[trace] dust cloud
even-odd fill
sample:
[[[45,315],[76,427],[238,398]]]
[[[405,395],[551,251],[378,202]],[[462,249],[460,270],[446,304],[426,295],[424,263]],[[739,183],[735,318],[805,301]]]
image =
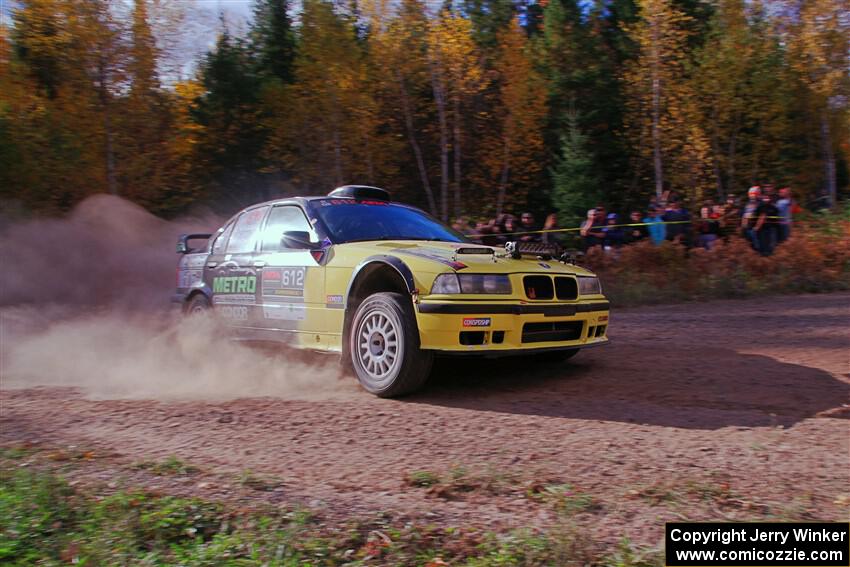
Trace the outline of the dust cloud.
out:
[[[100,194],[81,203],[67,218],[4,222],[0,230],[0,255],[7,269],[0,273],[0,388],[71,387],[94,399],[113,399],[218,400],[264,396],[291,398],[325,397],[353,389],[353,380],[342,377],[336,357],[308,356],[282,348],[261,349],[231,340],[221,322],[212,316],[184,317],[169,304],[175,286],[177,257],[174,247],[179,233],[213,231],[224,220],[208,215],[171,221],[159,219],[134,204],[115,197]]]

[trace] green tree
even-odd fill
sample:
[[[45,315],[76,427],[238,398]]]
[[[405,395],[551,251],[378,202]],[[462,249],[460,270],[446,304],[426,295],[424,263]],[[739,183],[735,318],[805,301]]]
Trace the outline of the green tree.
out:
[[[288,0],[256,0],[254,7],[254,16],[250,32],[252,47],[256,54],[258,71],[262,77],[275,79],[285,84],[291,83],[293,79],[293,68],[296,50],[296,37],[289,14],[290,4]]]
[[[592,156],[587,148],[587,137],[580,131],[578,115],[574,110],[566,114],[567,130],[562,136],[559,157],[551,172],[553,186],[552,193],[552,203],[557,210],[559,221],[562,225],[576,224],[585,218],[586,211],[595,206],[601,197],[599,180],[594,176]]]

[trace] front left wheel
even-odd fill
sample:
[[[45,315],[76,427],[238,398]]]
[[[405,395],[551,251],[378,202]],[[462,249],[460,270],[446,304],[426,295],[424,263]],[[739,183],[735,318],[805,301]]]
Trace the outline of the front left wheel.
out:
[[[419,349],[419,337],[412,305],[410,298],[398,293],[382,292],[367,297],[358,307],[353,319],[348,341],[351,361],[359,381],[366,390],[380,397],[393,397],[410,393],[418,389],[427,381],[433,362],[433,353]]]

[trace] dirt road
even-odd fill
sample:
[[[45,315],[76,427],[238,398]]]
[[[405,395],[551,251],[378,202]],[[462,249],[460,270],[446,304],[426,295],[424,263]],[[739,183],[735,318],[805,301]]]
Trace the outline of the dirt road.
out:
[[[125,400],[90,400],[74,390],[58,388],[6,389],[0,393],[0,439],[5,445],[31,441],[55,448],[85,448],[104,458],[87,461],[73,473],[82,482],[111,482],[122,486],[143,484],[205,497],[306,505],[331,519],[386,512],[403,518],[492,529],[570,522],[596,526],[594,536],[613,543],[623,538],[654,545],[662,535],[664,520],[777,518],[848,519],[850,490],[850,293],[640,308],[612,313],[610,346],[584,352],[565,365],[538,364],[532,359],[489,361],[455,360],[441,363],[431,384],[419,395],[400,400],[379,400],[346,383],[322,399],[251,398],[224,402]],[[130,465],[172,456],[202,468],[199,474],[154,476]]]

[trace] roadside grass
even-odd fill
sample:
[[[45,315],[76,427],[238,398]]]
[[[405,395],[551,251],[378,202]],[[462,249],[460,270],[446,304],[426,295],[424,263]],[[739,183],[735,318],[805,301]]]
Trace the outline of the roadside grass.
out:
[[[510,494],[516,492],[521,494],[519,478],[514,474],[503,471],[491,466],[479,471],[471,471],[463,466],[455,465],[445,473],[441,474],[434,471],[422,470],[413,471],[405,475],[404,483],[409,486],[427,489],[427,493],[432,496],[450,500],[462,498],[464,494],[473,493],[480,493],[494,495]]]
[[[136,565],[235,566],[268,565],[286,566],[303,565],[413,565],[436,567],[447,565],[479,567],[521,565],[659,566],[662,562],[658,551],[639,549],[626,542],[612,550],[600,544],[567,520],[545,532],[525,530],[502,533],[487,533],[473,529],[402,523],[387,515],[330,526],[306,509],[240,508],[194,498],[175,497],[142,490],[131,490],[102,495],[69,485],[56,471],[21,465],[20,461],[4,452],[0,465],[0,563],[11,565]]]
[[[133,464],[132,467],[139,470],[145,470],[159,476],[170,475],[188,475],[200,472],[200,468],[186,463],[172,455],[162,461],[151,460],[141,461]]]
[[[275,477],[257,474],[249,469],[245,469],[240,475],[238,481],[240,485],[258,491],[271,491],[283,485],[283,482]]]
[[[567,516],[585,512],[592,512],[602,509],[602,503],[591,495],[581,491],[567,483],[555,483],[551,484],[533,485],[527,490],[527,498],[550,505],[558,512]]]

